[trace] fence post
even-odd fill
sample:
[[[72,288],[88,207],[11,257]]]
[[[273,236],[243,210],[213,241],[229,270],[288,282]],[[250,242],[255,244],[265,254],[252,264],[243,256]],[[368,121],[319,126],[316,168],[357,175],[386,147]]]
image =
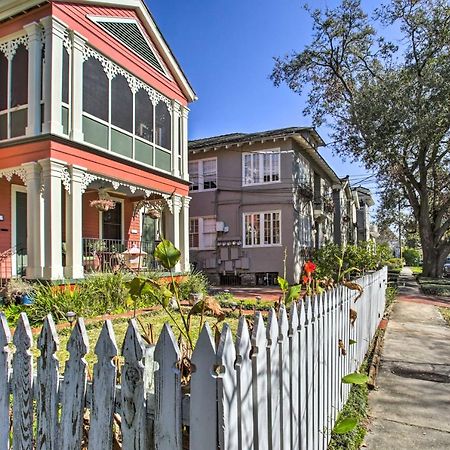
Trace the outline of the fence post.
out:
[[[65,366],[64,379],[61,387],[62,391],[61,440],[61,449],[68,450],[77,450],[81,447],[83,424],[83,412],[85,404],[85,400],[87,376],[87,363],[84,358],[89,350],[89,344],[83,318],[79,318],[70,336],[67,346],[70,356]]]
[[[279,355],[278,342],[279,330],[277,317],[273,307],[269,312],[267,330],[267,365],[268,413],[269,448],[272,450],[277,450],[281,449],[281,433],[280,410],[280,392],[279,385],[280,381],[279,364]]]
[[[89,438],[89,450],[98,450],[103,448],[108,449],[112,447],[113,435],[113,419],[116,395],[116,384],[117,368],[114,362],[114,358],[118,355],[118,350],[111,321],[107,320],[103,326],[99,338],[95,347],[95,353],[97,356],[97,362],[94,366],[90,423]]]
[[[288,329],[289,327],[286,310],[283,304],[282,304],[279,311],[279,335],[278,339],[279,353],[279,363],[280,383],[279,387],[280,391],[280,412],[281,434],[281,446],[283,450],[288,449],[290,438],[290,414],[288,414],[290,404],[289,393],[289,384],[290,380],[289,371],[289,350]]]
[[[300,422],[299,417],[300,408],[299,401],[299,335],[298,331],[299,323],[298,311],[296,302],[292,302],[289,318],[289,329],[288,333],[289,337],[289,368],[290,378],[289,382],[290,412],[290,445],[289,449],[298,449],[300,444],[299,439],[299,426]]]
[[[299,304],[299,326],[298,330],[299,338],[299,409],[300,431],[300,449],[307,449],[307,419],[308,421],[307,412],[307,360],[306,337],[306,331],[305,327],[306,321],[305,303],[302,299]]]
[[[216,359],[216,353],[214,341],[209,325],[205,323],[194,350],[192,357],[193,371],[190,384],[191,388],[190,397],[190,449],[217,449],[217,395],[216,378],[212,375]]]
[[[10,393],[9,389],[10,379],[11,357],[11,351],[9,347],[12,340],[11,332],[7,323],[6,318],[2,311],[0,314],[0,376],[2,381],[0,383],[0,448],[9,449],[9,434],[10,416],[9,412],[10,400]]]

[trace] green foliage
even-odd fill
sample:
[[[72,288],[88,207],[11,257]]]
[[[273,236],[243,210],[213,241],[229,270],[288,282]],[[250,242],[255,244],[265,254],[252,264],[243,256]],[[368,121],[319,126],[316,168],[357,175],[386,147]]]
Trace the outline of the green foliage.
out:
[[[421,254],[419,250],[414,248],[407,248],[403,250],[402,254],[404,259],[407,266],[418,266],[421,258]]]
[[[348,374],[346,375],[342,378],[342,382],[346,384],[356,384],[360,385],[365,384],[367,383],[369,378],[366,374],[360,373],[355,372],[355,373]]]
[[[403,266],[404,266],[404,262],[403,258],[391,258],[387,260],[388,271],[389,270],[396,270],[400,271]]]
[[[426,295],[441,296],[450,297],[450,287],[449,285],[441,284],[422,284],[421,287],[422,292]]]
[[[356,428],[358,421],[356,418],[352,417],[347,417],[337,422],[334,428],[333,432],[337,434],[344,434],[349,432]]]
[[[303,286],[299,285],[295,285],[289,286],[288,282],[285,278],[278,276],[277,280],[280,287],[283,293],[283,298],[284,302],[288,305],[293,301],[297,301],[300,296],[301,291]]]
[[[180,296],[182,300],[189,300],[190,294],[199,293],[206,295],[208,291],[209,286],[209,282],[207,276],[203,272],[199,271],[193,271],[181,281],[178,286]]]
[[[174,268],[180,259],[181,253],[169,240],[163,239],[157,246],[154,251],[154,256],[157,261],[165,268],[169,270]]]

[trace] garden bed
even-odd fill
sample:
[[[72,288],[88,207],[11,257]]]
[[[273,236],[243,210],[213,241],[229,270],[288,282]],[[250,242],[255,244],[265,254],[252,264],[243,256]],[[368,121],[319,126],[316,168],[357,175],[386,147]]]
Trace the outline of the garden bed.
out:
[[[419,277],[418,280],[423,294],[444,297],[450,297],[450,279],[442,278],[433,278]]]

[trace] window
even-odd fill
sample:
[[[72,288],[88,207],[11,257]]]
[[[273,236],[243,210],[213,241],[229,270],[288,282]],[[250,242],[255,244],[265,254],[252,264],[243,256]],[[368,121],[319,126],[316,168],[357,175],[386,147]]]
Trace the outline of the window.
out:
[[[249,153],[243,153],[243,186],[247,185],[267,183],[277,182],[280,181],[280,154],[279,150],[270,151]]]
[[[214,249],[216,244],[216,221],[215,217],[196,217],[194,218],[190,218],[189,235],[189,244],[190,248],[203,250],[210,249]]]
[[[280,211],[269,211],[271,212],[252,213],[244,214],[244,240],[245,246],[264,246],[281,245],[281,215]]]
[[[0,52],[0,140],[8,139],[25,135],[28,121],[28,110],[27,106],[28,98],[28,51],[24,45],[19,45],[16,50],[13,57],[9,62],[4,54]]]
[[[311,187],[312,185],[312,174],[310,166],[308,162],[303,156],[299,155],[298,160],[298,172],[299,170],[298,177],[299,183]]]
[[[194,161],[189,161],[189,173],[191,184],[190,191],[197,191],[212,190],[217,188],[217,161],[216,157],[211,159],[207,159]]]
[[[172,171],[172,117],[168,105],[161,99],[155,107],[152,102],[150,93],[140,84],[140,89],[134,94],[131,88],[127,76],[120,71],[110,80],[106,75],[103,62],[92,56],[83,63],[83,125],[84,141],[121,155],[161,169],[168,172]]]
[[[299,217],[299,233],[298,237],[300,245],[307,247],[313,247],[312,238],[312,219],[310,215],[305,214]]]

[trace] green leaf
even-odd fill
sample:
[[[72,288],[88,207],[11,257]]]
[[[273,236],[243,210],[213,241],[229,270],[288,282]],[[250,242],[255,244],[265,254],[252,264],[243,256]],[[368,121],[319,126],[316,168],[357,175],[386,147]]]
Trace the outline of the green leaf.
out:
[[[300,285],[294,285],[290,287],[289,292],[287,299],[287,301],[288,303],[294,301],[295,301],[299,298],[302,288],[302,286]]]
[[[282,277],[278,276],[277,280],[280,287],[283,292],[287,292],[288,288],[289,290],[289,285],[287,281]]]
[[[367,383],[369,379],[367,375],[355,372],[347,375],[342,378],[342,382],[348,384],[353,384],[362,385]]]
[[[349,340],[349,345],[353,345],[357,343],[357,341],[352,339]]]
[[[191,316],[193,314],[197,314],[201,313],[205,305],[205,300],[201,300],[199,301],[193,305],[188,314],[188,316]]]
[[[181,253],[173,244],[173,243],[168,240],[162,240],[154,250],[154,256],[156,260],[162,264],[164,268],[169,269],[173,269],[176,265],[180,259]]]
[[[347,433],[351,431],[357,426],[358,422],[358,420],[354,417],[348,417],[346,418],[338,421],[338,422],[335,426],[333,431],[337,434],[343,434]]]
[[[342,275],[344,278],[347,274],[355,271],[356,272],[360,272],[360,270],[356,267],[352,267],[348,268],[344,271],[343,270]]]
[[[142,296],[141,295],[141,293],[143,282],[142,278],[136,277],[134,279],[129,282],[126,283],[126,287],[129,289],[129,295],[134,298]]]

